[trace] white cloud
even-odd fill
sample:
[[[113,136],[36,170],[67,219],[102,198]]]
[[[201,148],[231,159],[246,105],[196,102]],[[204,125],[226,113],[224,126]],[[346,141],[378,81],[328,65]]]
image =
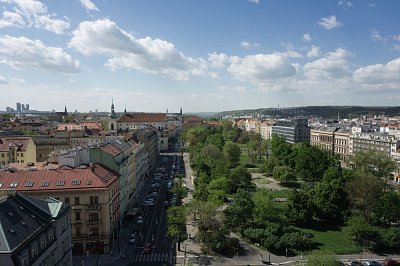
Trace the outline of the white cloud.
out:
[[[278,53],[271,54],[264,54],[250,55],[245,57],[241,57],[235,56],[231,57],[231,63],[227,70],[237,79],[242,81],[246,81],[254,84],[258,84],[267,82],[278,79],[290,77],[296,74],[296,69],[289,61],[286,55]]]
[[[342,48],[337,48],[334,52],[330,52],[324,57],[312,62],[305,64],[303,68],[305,77],[314,80],[329,79],[333,79],[342,78],[350,75],[351,73],[348,63],[346,58],[350,55],[350,52]]]
[[[44,29],[51,32],[58,34],[64,34],[65,32],[70,26],[68,19],[65,18],[61,19],[56,18],[56,14],[50,14],[48,13],[46,5],[39,1],[35,0],[0,0],[2,2],[10,4],[14,4],[13,12],[6,10],[3,12],[3,16],[0,20],[0,28],[5,27],[23,27],[21,26],[30,27],[35,27],[40,29]]]
[[[261,0],[248,0],[248,2],[255,3],[255,4],[259,4],[259,1]]]
[[[320,55],[320,47],[312,45],[310,49],[307,54],[307,57],[312,58],[321,56]]]
[[[105,65],[113,70],[124,68],[142,71],[147,73],[168,75],[178,80],[188,80],[190,75],[204,75],[207,67],[207,62],[200,58],[196,59],[186,56],[175,48],[172,43],[162,40],[149,37],[138,39],[131,34],[119,28],[116,23],[107,19],[82,22],[73,33],[73,37],[69,43],[69,46],[74,48],[81,53],[85,55],[97,55],[95,54],[105,55],[109,58]]]
[[[393,46],[393,50],[400,51],[400,44],[394,44]]]
[[[16,69],[39,69],[64,73],[72,73],[79,72],[79,62],[75,60],[61,48],[45,46],[40,40],[33,40],[23,37],[13,37],[8,35],[0,37],[0,63],[6,64]]]
[[[240,42],[240,47],[244,48],[245,49],[250,49],[254,47],[259,47],[259,44],[257,43],[253,43],[253,44],[249,42],[245,41],[241,41],[243,42]]]
[[[359,83],[370,84],[384,84],[397,83],[397,89],[400,85],[400,57],[391,61],[386,64],[377,64],[371,65],[357,69],[353,74],[354,80]]]
[[[318,23],[319,25],[328,30],[329,30],[342,26],[343,24],[337,20],[336,16],[332,16],[334,15],[327,17],[322,17]]]
[[[370,34],[371,39],[375,41],[379,41],[383,42],[387,41],[386,39],[381,36],[378,30],[374,29],[373,31],[372,29],[371,36]]]
[[[6,77],[0,76],[0,85],[3,84],[9,84],[9,83],[8,79],[4,78]]]
[[[393,38],[395,41],[400,42],[400,35],[394,35]]]
[[[312,39],[311,35],[309,33],[305,33],[304,35],[303,33],[303,41],[310,42]]]
[[[222,53],[217,54],[217,53],[213,52],[215,53],[209,53],[208,56],[208,60],[207,60],[210,67],[217,68],[221,68],[225,67],[226,63],[230,62],[229,61],[229,57],[226,54]]]
[[[349,8],[354,6],[354,4],[350,1],[342,1],[342,0],[338,2],[338,6],[342,6],[344,8]]]
[[[0,28],[13,26],[20,27],[24,25],[25,25],[25,23],[21,15],[17,13],[13,12],[5,11],[4,10],[2,19],[0,19]]]
[[[220,86],[216,89],[218,90],[225,91],[230,91],[244,93],[247,91],[247,88],[243,86],[231,87],[224,86]]]
[[[87,10],[90,11],[90,10],[99,11],[99,10],[93,2],[90,1],[92,0],[80,0],[81,5]]]

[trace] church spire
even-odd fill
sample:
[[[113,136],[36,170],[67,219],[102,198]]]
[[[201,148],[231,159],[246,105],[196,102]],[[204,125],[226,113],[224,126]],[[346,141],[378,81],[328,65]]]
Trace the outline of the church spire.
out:
[[[110,117],[114,119],[117,117],[117,116],[114,109],[113,98],[112,99],[111,110]]]
[[[126,104],[125,106],[124,113],[127,114],[126,108]]]

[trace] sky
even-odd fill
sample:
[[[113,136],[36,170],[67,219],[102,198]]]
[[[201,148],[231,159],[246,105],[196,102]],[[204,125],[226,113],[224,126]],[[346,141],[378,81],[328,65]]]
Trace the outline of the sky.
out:
[[[320,105],[350,105],[387,106],[400,105],[400,1],[396,0],[324,0],[140,0],[0,0],[0,110],[5,110],[7,105],[15,109],[16,102],[31,104],[30,109],[63,111],[65,105],[69,111],[109,111],[113,99],[116,111],[141,112],[177,112],[182,107],[184,112],[215,112],[227,110]]]

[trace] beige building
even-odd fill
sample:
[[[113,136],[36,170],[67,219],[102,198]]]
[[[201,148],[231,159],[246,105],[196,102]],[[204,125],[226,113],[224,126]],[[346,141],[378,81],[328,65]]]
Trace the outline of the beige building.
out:
[[[32,138],[36,146],[36,159],[35,161],[39,162],[46,161],[51,153],[53,152],[57,152],[61,150],[66,150],[70,149],[70,142],[68,138],[56,138],[49,136],[35,136]]]
[[[12,137],[8,138],[0,138],[0,167],[8,165],[11,163],[21,163],[36,162],[36,147],[34,143],[30,137]]]
[[[337,128],[338,127],[320,127],[318,128],[312,128],[310,131],[310,144],[316,146],[320,147],[322,149],[329,151],[330,153],[338,155],[341,160],[346,160],[350,154],[350,146],[351,142],[350,139],[351,131]]]
[[[72,242],[74,246],[74,253],[78,254],[110,252],[111,248],[116,236],[120,210],[118,174],[115,172],[99,164],[96,164],[86,168],[84,167],[79,168],[63,167],[53,170],[31,171],[22,171],[18,172],[4,171],[0,172],[0,190],[7,190],[12,189],[21,193],[41,198],[45,198],[52,197],[71,206],[71,220]]]

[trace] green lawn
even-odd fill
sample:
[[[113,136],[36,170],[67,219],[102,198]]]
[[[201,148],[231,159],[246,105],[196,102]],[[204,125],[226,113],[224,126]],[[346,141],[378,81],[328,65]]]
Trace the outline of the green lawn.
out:
[[[254,182],[260,184],[267,184],[272,183],[272,181],[266,178],[256,178],[258,179],[253,179]]]
[[[332,253],[339,254],[348,254],[359,253],[362,249],[347,239],[343,229],[345,227],[340,227],[338,228],[320,225],[313,228],[302,228],[294,227],[297,229],[305,233],[310,233],[313,237],[314,242],[316,242],[318,249]]]

